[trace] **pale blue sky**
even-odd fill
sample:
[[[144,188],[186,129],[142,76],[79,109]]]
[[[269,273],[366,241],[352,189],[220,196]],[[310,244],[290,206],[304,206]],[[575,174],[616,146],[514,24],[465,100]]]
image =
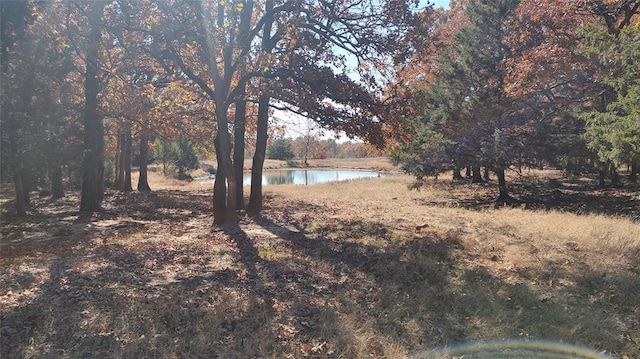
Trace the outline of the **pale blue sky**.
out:
[[[435,7],[443,7],[448,8],[449,6],[449,0],[431,0],[430,3],[433,3]]]

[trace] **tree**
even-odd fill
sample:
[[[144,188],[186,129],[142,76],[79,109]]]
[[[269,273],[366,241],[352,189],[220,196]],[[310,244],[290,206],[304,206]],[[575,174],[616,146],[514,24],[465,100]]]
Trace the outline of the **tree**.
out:
[[[76,106],[79,102],[74,84],[78,79],[70,59],[70,50],[66,43],[61,26],[63,18],[59,3],[2,2],[2,28],[10,34],[3,33],[2,60],[2,85],[0,89],[2,102],[2,175],[11,173],[16,191],[16,206],[18,214],[24,214],[29,201],[29,192],[37,187],[41,194],[51,193],[54,199],[64,196],[62,165],[71,170],[77,167],[76,160],[82,154],[77,145],[79,132],[75,120],[78,116]]]
[[[275,140],[268,146],[266,154],[267,158],[271,159],[280,160],[289,160],[293,159],[294,155],[291,149],[291,140],[283,138],[279,138]]]
[[[233,140],[245,140],[238,134],[233,138],[229,132],[233,123],[230,108],[236,103],[236,113],[241,108],[245,85],[252,81],[257,87],[253,94],[246,93],[259,105],[256,148],[252,170],[252,195],[250,199],[255,214],[261,206],[261,188],[258,180],[266,149],[266,125],[272,96],[288,104],[290,108],[310,115],[324,125],[343,129],[350,133],[376,133],[375,95],[364,86],[359,87],[346,76],[336,75],[329,65],[340,65],[345,60],[334,51],[339,47],[354,55],[363,65],[365,60],[375,65],[379,72],[385,68],[380,56],[390,45],[390,40],[398,29],[389,30],[389,24],[396,23],[409,12],[406,3],[402,1],[354,3],[343,1],[332,3],[306,1],[277,3],[270,0],[260,4],[247,0],[239,0],[219,3],[182,1],[158,1],[131,2],[127,5],[153,15],[142,19],[143,26],[131,23],[129,27],[145,34],[147,51],[176,78],[186,79],[215,106],[214,116],[216,133],[214,144],[216,150],[217,174],[214,186],[214,222],[221,223],[237,220],[239,182],[236,175],[238,158],[231,158]],[[373,75],[362,72],[360,76],[370,84],[376,83]],[[327,91],[332,85],[341,91]],[[322,100],[331,99],[335,105]],[[243,151],[235,150],[237,157]]]
[[[640,29],[630,26],[616,30],[613,34],[604,29],[595,27],[590,29],[586,36],[586,50],[601,58],[601,62],[607,62],[611,70],[601,73],[600,81],[609,87],[613,97],[608,104],[604,104],[584,113],[583,117],[586,122],[585,132],[589,147],[597,152],[600,159],[605,162],[610,162],[618,166],[623,165],[631,165],[630,179],[633,183],[637,180],[636,173],[640,164],[640,65],[636,60],[640,54]]]
[[[102,25],[102,19],[106,2],[100,1],[86,3],[87,21],[89,31],[84,45],[85,51],[85,80],[84,129],[83,176],[80,208],[81,212],[94,212],[100,210],[103,197],[104,152],[103,121],[98,111],[98,103],[100,68],[100,50]],[[75,6],[84,6],[78,4]]]
[[[505,171],[510,165],[519,161],[523,150],[523,139],[528,134],[522,110],[524,104],[514,102],[505,92],[506,71],[503,65],[511,55],[511,49],[505,45],[508,24],[520,1],[506,0],[494,1],[470,0],[464,9],[469,22],[459,28],[450,47],[438,57],[437,72],[427,88],[421,91],[425,111],[408,125],[415,130],[411,143],[402,148],[396,159],[404,163],[405,169],[417,175],[419,180],[424,176],[473,164],[475,176],[479,177],[481,164],[496,172],[500,189],[498,200],[502,201],[508,198],[505,176]]]

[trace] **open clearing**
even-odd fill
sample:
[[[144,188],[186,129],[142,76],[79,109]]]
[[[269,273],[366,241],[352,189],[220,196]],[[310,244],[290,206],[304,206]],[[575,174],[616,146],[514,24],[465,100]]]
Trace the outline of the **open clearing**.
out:
[[[3,212],[0,268],[1,358],[148,358],[401,358],[415,352],[472,341],[509,338],[553,340],[581,345],[622,358],[640,358],[640,198],[637,189],[595,189],[588,180],[566,181],[553,172],[523,180],[513,189],[523,205],[495,208],[490,200],[496,184],[476,185],[441,180],[418,192],[406,189],[412,179],[402,175],[307,187],[288,185],[266,187],[266,208],[260,217],[244,217],[239,225],[212,227],[210,188],[166,180],[151,172],[152,194],[108,192],[103,212],[89,217],[78,217],[78,193],[70,193],[62,200],[37,199],[27,219],[17,219]]]

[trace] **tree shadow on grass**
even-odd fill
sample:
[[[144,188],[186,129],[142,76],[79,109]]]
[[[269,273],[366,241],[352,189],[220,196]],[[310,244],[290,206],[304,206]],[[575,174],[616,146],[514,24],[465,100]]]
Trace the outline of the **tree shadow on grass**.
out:
[[[1,308],[2,358],[45,357],[128,358],[151,357],[228,358],[294,357],[331,358],[401,357],[405,354],[480,339],[514,338],[561,340],[632,357],[640,356],[636,329],[640,320],[636,299],[640,296],[640,285],[638,268],[622,272],[608,272],[585,266],[578,268],[559,262],[543,264],[536,270],[516,267],[508,272],[498,272],[471,257],[457,234],[418,236],[399,239],[388,224],[363,219],[319,221],[316,225],[299,220],[327,210],[302,202],[283,211],[270,210],[250,222],[200,234],[202,239],[185,244],[169,241],[151,246],[124,246],[114,242],[97,250],[88,243],[65,256],[30,264],[45,268],[35,273],[28,265],[10,267],[9,280],[0,282],[3,304],[8,292],[26,289],[21,301]]]
[[[633,356],[640,354],[632,329],[640,319],[640,314],[634,300],[640,296],[640,275],[639,271],[607,272],[587,266],[577,271],[565,263],[549,263],[544,273],[532,273],[530,269],[514,270],[510,273],[496,272],[478,263],[471,265],[464,247],[455,234],[448,237],[419,236],[403,241],[394,237],[391,229],[382,223],[362,220],[336,220],[332,223],[310,229],[298,224],[295,230],[290,229],[295,220],[277,222],[266,216],[255,219],[259,225],[285,241],[292,251],[331,265],[334,280],[344,273],[352,276],[330,290],[340,312],[349,312],[368,324],[364,330],[373,338],[384,341],[391,339],[412,351],[472,341],[509,338],[554,340],[578,344],[604,351]],[[372,346],[370,354],[376,357],[390,357],[384,348]],[[354,299],[350,301],[340,297],[341,287]],[[286,215],[278,214],[274,218],[287,219]],[[359,340],[352,338],[351,345]],[[344,314],[337,319],[344,320]]]
[[[582,179],[558,178],[541,179],[534,177],[523,177],[509,183],[510,199],[505,202],[496,202],[497,183],[493,182],[478,184],[471,184],[467,181],[450,182],[446,181],[434,182],[432,186],[444,188],[454,195],[445,199],[440,198],[424,199],[417,200],[422,204],[446,207],[458,207],[473,210],[483,210],[496,207],[507,206],[533,210],[554,210],[578,214],[597,214],[623,217],[636,221],[640,220],[640,199],[638,185],[632,185],[599,187],[595,181]]]

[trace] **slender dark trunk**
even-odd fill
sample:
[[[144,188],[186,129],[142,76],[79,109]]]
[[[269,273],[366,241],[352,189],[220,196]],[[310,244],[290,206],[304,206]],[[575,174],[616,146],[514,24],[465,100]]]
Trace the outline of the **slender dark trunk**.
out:
[[[31,202],[30,201],[30,193],[32,188],[31,175],[27,169],[26,170],[24,166],[21,166],[20,177],[22,184],[22,189],[24,202],[26,206],[29,206]]]
[[[495,171],[495,172],[498,179],[499,193],[498,201],[501,202],[507,201],[509,199],[509,195],[508,190],[506,183],[505,172],[504,168],[500,168]]]
[[[131,176],[132,172],[132,142],[131,125],[130,121],[126,121],[124,128],[124,143],[123,150],[124,156],[123,160],[124,174],[124,181],[122,189],[126,192],[130,192],[133,190],[132,185],[132,180]]]
[[[490,172],[488,167],[484,167],[484,173],[483,178],[485,182],[489,182],[490,180]]]
[[[484,182],[482,178],[481,171],[481,169],[479,165],[475,165],[473,166],[472,167],[472,183],[480,183]]]
[[[18,166],[14,166],[14,171],[13,176],[15,193],[16,201],[15,208],[16,206],[16,214],[19,216],[25,216],[26,214],[27,200],[25,200],[24,193],[22,177],[22,171]]]
[[[62,169],[60,163],[56,160],[52,160],[50,164],[49,173],[49,177],[51,182],[51,186],[52,198],[56,199],[64,197],[64,192],[62,176],[63,177]]]
[[[142,128],[140,136],[140,163],[139,178],[137,187],[138,191],[143,192],[150,192],[151,189],[148,183],[148,167],[149,145],[149,134],[147,128]]]
[[[124,163],[124,138],[123,129],[119,126],[118,131],[116,148],[115,163],[115,181],[112,187],[117,190],[121,190],[124,188],[125,174],[123,163]]]
[[[304,151],[304,167],[309,167],[309,163],[308,163],[310,144],[311,138],[310,133],[307,133],[305,146]]]
[[[630,183],[637,183],[638,173],[638,166],[636,161],[635,161],[631,164],[630,168],[629,175],[628,179]]]
[[[455,167],[453,171],[453,180],[462,180],[463,178],[461,174],[461,167]]]
[[[86,47],[85,97],[84,116],[84,142],[83,175],[80,210],[84,212],[94,212],[100,210],[103,197],[104,151],[103,124],[101,116],[97,112],[98,103],[97,98],[99,92],[98,67],[99,50],[101,34],[101,19],[105,2],[90,2],[89,7],[88,18],[90,29]]]
[[[247,212],[251,215],[256,215],[261,212],[263,205],[262,178],[262,174],[266,151],[268,136],[268,121],[270,97],[269,93],[264,93],[259,96],[258,103],[257,133],[256,138],[256,146],[252,163],[250,197]],[[262,49],[265,53],[271,53],[276,44],[271,37],[272,27],[274,19],[271,15],[264,24],[263,33],[267,36],[263,36],[261,45]],[[274,0],[266,0],[264,8],[269,13],[274,7]]]
[[[606,181],[607,171],[603,169],[598,172],[599,176],[598,177],[598,185],[599,187],[603,187],[606,185]]]
[[[214,183],[213,209],[214,215],[214,223],[224,223],[224,218],[226,211],[226,172],[219,155],[221,151],[220,149],[219,134],[214,139],[214,146],[216,154],[216,173]]]
[[[615,164],[611,163],[610,166],[610,171],[611,181],[613,185],[620,185],[620,177],[618,172],[617,171]]]
[[[244,193],[242,184],[244,164],[245,140],[244,142],[245,131],[246,101],[240,100],[235,103],[236,109],[234,123],[234,146],[233,157],[235,176],[239,184],[236,194],[236,208],[239,210],[244,209]],[[244,96],[244,92],[241,96]]]
[[[471,178],[472,176],[471,166],[466,166],[465,173],[465,178]]]
[[[268,122],[268,116],[270,97],[266,95],[259,96],[259,102],[257,126],[257,132],[256,147],[253,159],[251,174],[251,187],[249,203],[247,212],[251,215],[258,215],[262,209],[263,204],[262,183],[262,174],[264,162],[266,156],[266,152],[268,136],[267,128]]]

